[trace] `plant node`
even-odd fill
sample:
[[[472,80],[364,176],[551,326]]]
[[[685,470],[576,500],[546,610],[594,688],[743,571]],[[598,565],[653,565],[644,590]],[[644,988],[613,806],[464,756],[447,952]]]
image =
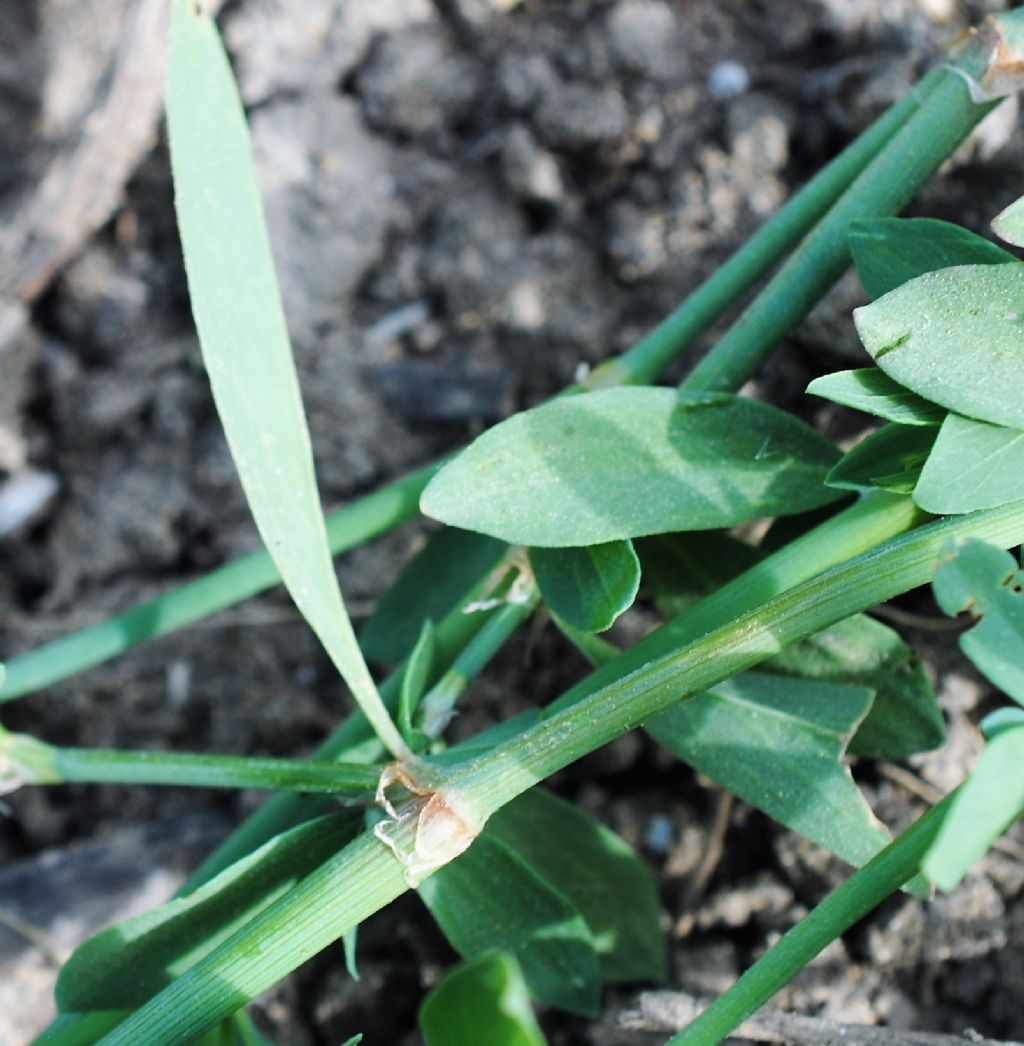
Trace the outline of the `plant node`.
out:
[[[404,868],[404,877],[410,888],[415,889],[428,876],[463,853],[475,839],[479,831],[470,827],[467,817],[456,808],[458,804],[439,789],[424,785],[416,776],[415,769],[424,770],[425,766],[417,761],[415,766],[405,763],[393,763],[382,769],[375,800],[389,815],[374,827],[374,834],[393,852]],[[397,806],[388,798],[387,791],[394,784],[401,785],[409,794],[401,799]]]

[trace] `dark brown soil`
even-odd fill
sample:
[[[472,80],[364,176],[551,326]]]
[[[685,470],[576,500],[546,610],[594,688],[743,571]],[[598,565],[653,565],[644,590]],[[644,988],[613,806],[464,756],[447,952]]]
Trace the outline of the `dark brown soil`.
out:
[[[524,0],[503,14],[494,0],[233,0],[221,20],[246,100],[326,504],[338,505],[463,442],[486,425],[552,394],[578,371],[623,349],[679,301],[804,180],[915,79],[967,22],[1004,5],[933,0],[717,0]],[[188,312],[162,131],[140,148],[117,207],[27,294],[3,239],[43,174],[82,141],[89,115],[104,101],[119,38],[141,1],[5,0],[0,11],[0,219],[0,382],[0,598],[6,658],[191,579],[257,544],[204,383]],[[4,709],[3,724],[61,744],[293,755],[308,752],[342,716],[347,701],[322,652],[281,593],[272,593]],[[184,790],[68,787],[7,796],[0,823],[0,1043],[18,1046],[47,1023],[56,960],[96,927],[158,903],[259,797]],[[714,995],[845,873],[836,863],[741,804],[731,804],[641,737],[628,737],[563,774],[556,784],[637,846],[659,876],[673,959],[671,987]],[[830,1020],[1024,1039],[1020,843],[993,854],[954,896],[923,903],[896,898],[817,959],[776,1002]],[[359,982],[347,977],[336,947],[256,1004],[269,1034],[292,1045],[336,1043],[361,1030],[367,1043],[414,1043],[416,1006],[454,957],[413,896],[361,929]],[[923,805],[907,784],[947,791],[980,745],[974,724],[990,695],[944,637],[909,631],[935,675],[950,722],[950,745],[909,768],[857,768],[882,820],[901,826]],[[1024,158],[1010,102],[916,202],[914,210],[979,229],[1020,192]],[[772,400],[814,416],[801,391],[812,376],[862,358],[848,315],[861,293],[851,278],[792,336],[758,383]],[[528,682],[531,701],[549,700],[586,669],[552,634],[519,638],[471,692],[481,716],[500,714]],[[340,560],[342,583],[354,614],[364,616],[426,532],[416,521]],[[657,1043],[666,1035],[618,1029],[617,1015],[636,993],[610,992],[601,1025],[544,1014],[552,1043]],[[693,886],[714,842],[724,848],[699,894]]]

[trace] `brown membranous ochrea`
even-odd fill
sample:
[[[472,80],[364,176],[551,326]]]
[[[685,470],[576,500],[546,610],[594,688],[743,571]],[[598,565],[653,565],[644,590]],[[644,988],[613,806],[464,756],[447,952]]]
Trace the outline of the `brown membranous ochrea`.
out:
[[[433,872],[456,858],[470,846],[479,832],[468,825],[466,818],[455,809],[452,801],[440,792],[422,784],[407,765],[394,763],[384,768],[379,779],[376,800],[389,816],[374,827],[375,836],[389,847],[403,866],[406,883],[414,889]],[[394,784],[402,785],[409,794],[395,806],[387,796],[387,790]]]

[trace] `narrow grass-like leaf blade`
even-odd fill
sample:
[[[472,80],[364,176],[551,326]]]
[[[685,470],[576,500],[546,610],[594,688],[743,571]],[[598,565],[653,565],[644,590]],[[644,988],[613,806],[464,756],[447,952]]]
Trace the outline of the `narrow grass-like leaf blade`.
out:
[[[788,827],[858,867],[888,843],[888,834],[874,817],[842,761],[848,742],[869,710],[873,695],[870,689],[791,679],[757,672],[746,672],[654,719],[646,728],[661,744],[709,778]]]
[[[960,265],[920,276],[854,313],[857,330],[868,353],[889,376],[921,396],[968,417],[1017,428],[1024,428],[1024,277],[1024,266],[1017,263],[1002,265]]]
[[[485,433],[434,477],[420,502],[425,513],[450,524],[487,533],[512,543],[544,547],[576,547],[670,531],[721,528],[761,516],[797,513],[826,503],[840,496],[823,485],[824,476],[838,455],[831,445],[801,421],[764,403],[725,394],[694,393],[651,387],[608,389],[560,399],[516,415]]]
[[[187,897],[175,899],[149,912],[110,927],[80,945],[61,970],[56,989],[57,1006],[61,1012],[137,1008],[236,931],[351,839],[359,825],[359,818],[346,815],[333,815],[303,824],[274,838]]]
[[[888,423],[872,433],[851,449],[829,473],[826,482],[837,489],[864,491],[880,488],[895,493],[909,493],[914,490],[937,435],[937,428]]]
[[[924,510],[938,515],[962,513],[999,506],[1019,499],[1024,488],[1024,431],[978,421],[951,412],[943,424],[913,492],[914,501]]]
[[[485,831],[462,856],[435,872],[419,886],[419,894],[454,948],[467,960],[495,948],[510,951],[517,957],[532,998],[541,1003],[589,1016],[597,1015],[601,974],[594,939],[582,916],[569,900],[538,875],[520,856],[495,836]]]
[[[942,890],[950,890],[958,884],[974,862],[981,858],[993,843],[1024,811],[1024,727],[1000,731],[985,747],[974,769],[952,801],[952,806],[922,864],[923,874]]]
[[[554,549],[535,548],[530,551],[530,563],[542,597],[552,612],[576,628],[586,632],[600,632],[606,630],[634,601],[640,584],[640,563],[630,541],[624,540],[583,547]]]
[[[1020,704],[1024,705],[1024,575],[1012,553],[979,540],[967,540],[948,547],[933,580],[933,590],[937,601],[945,613],[952,615],[969,612],[981,619],[959,638],[961,649],[993,683]]]
[[[413,722],[415,713],[430,681],[435,657],[435,646],[433,625],[427,618],[423,623],[419,637],[410,655],[403,674],[399,703],[399,725],[407,741],[411,741],[413,733]]]
[[[419,1014],[419,1022],[427,1046],[459,1046],[486,1041],[487,1046],[545,1046],[546,1041],[537,1023],[519,964],[510,952],[491,951],[450,971],[425,999]]]
[[[656,886],[648,868],[620,837],[575,806],[540,788],[531,789],[492,816],[486,829],[510,847],[531,869],[565,896],[580,912],[592,933],[600,960],[602,978],[608,982],[657,981],[665,976],[667,959]]]
[[[231,453],[257,526],[291,596],[362,705],[375,704],[376,691],[355,640],[333,568],[315,477],[312,452],[259,195],[244,113],[232,73],[212,18],[189,0],[173,0],[167,80],[167,113],[177,215],[193,311],[204,361]],[[382,706],[367,714],[393,740]]]
[[[919,426],[935,426],[941,424],[946,411],[912,392],[896,382],[877,366],[837,372],[818,377],[807,386],[807,393],[904,425]]]
[[[851,254],[864,289],[873,300],[923,274],[958,265],[1004,264],[1018,261],[1014,256],[999,246],[957,225],[935,219],[923,218],[889,218],[858,218],[850,223],[848,236]]]

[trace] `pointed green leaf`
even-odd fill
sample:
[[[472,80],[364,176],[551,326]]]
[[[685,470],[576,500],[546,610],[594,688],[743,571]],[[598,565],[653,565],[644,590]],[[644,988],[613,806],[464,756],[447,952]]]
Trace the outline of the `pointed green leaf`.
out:
[[[958,884],[974,862],[981,858],[993,843],[1024,811],[1024,727],[1000,731],[986,746],[972,772],[953,799],[952,806],[922,864],[922,873],[942,890],[950,890]]]
[[[1003,210],[992,222],[992,228],[1001,239],[1019,247],[1024,245],[1024,196]]]
[[[427,618],[422,624],[420,634],[403,673],[399,704],[399,726],[407,742],[411,742],[414,731],[413,723],[416,711],[431,679],[435,655],[434,629],[431,621]]]
[[[973,539],[950,545],[932,581],[935,598],[944,612],[952,616],[967,611],[981,619],[960,637],[960,646],[964,653],[994,684],[1020,704],[1024,705],[1024,575],[1012,553],[982,541]]]
[[[876,696],[867,717],[857,729],[848,751],[855,755],[896,759],[939,747],[945,739],[943,716],[932,687],[915,653],[893,629],[865,615],[856,615],[787,648],[762,666],[764,670],[834,683],[871,688]]]
[[[483,434],[429,483],[421,502],[424,513],[451,524],[487,533],[512,543],[544,547],[582,546],[670,531],[721,528],[761,516],[795,513],[832,501],[839,495],[823,486],[823,477],[838,455],[829,443],[794,417],[760,402],[723,394],[689,393],[652,386],[603,390],[559,399],[514,416]]]
[[[56,1003],[61,1012],[130,1008],[137,1008],[244,925],[350,840],[359,821],[348,815],[334,815],[317,819],[280,834],[188,896],[172,900],[154,910],[111,927],[81,944],[63,967],[56,988]]]
[[[922,427],[890,423],[875,431],[852,448],[828,474],[827,483],[839,489],[858,490],[884,489],[896,493],[909,493],[914,489],[937,434],[935,427]]]
[[[606,630],[634,601],[640,584],[640,563],[630,541],[614,541],[598,545],[557,549],[535,548],[530,551],[530,563],[542,597],[552,612],[576,628],[586,632],[600,632]]]
[[[506,548],[504,543],[481,534],[450,528],[439,528],[428,540],[425,546],[407,565],[360,630],[360,645],[367,659],[387,665],[396,665],[410,653],[418,638],[424,618],[437,623],[466,598],[497,565]]]
[[[461,1046],[486,1040],[487,1046],[545,1046],[546,1041],[537,1023],[519,964],[510,952],[490,951],[450,971],[425,999],[419,1015],[419,1022],[427,1046]]]
[[[421,883],[418,892],[454,948],[465,958],[472,959],[495,947],[512,952],[520,962],[531,996],[540,1003],[591,1016],[598,1012],[600,981],[598,958],[593,938],[581,915],[567,899],[536,874],[519,855],[486,829],[463,855]]]
[[[1019,499],[1024,491],[1024,432],[950,413],[943,424],[913,493],[914,501],[922,508],[937,515],[962,513],[996,507]]]
[[[724,788],[853,865],[860,866],[889,842],[888,834],[875,819],[841,760],[849,741],[869,710],[873,695],[869,689],[791,679],[749,671],[683,703],[647,724],[647,729],[661,744]]]
[[[1019,392],[1024,382],[1024,266],[1016,263],[1005,265],[970,265],[953,267],[919,277],[853,313],[865,349],[891,378],[927,399],[972,418],[1024,429],[1024,399]]]
[[[576,807],[540,788],[533,788],[494,814],[485,829],[506,844],[538,875],[565,896],[582,915],[593,936],[600,960],[602,978],[609,982],[656,981],[665,977],[667,958],[656,885],[648,868],[621,838]]]
[[[382,738],[397,752],[402,748],[357,646],[333,568],[314,472],[312,452],[259,195],[244,112],[214,21],[190,0],[173,0],[166,96],[176,210],[196,327],[215,402],[255,522],[289,592]]]
[[[945,410],[911,392],[896,382],[877,367],[872,367],[831,373],[814,380],[806,387],[808,393],[899,424],[917,426],[933,426],[941,424],[946,414]]]
[[[907,282],[926,273],[958,265],[1006,264],[1017,260],[1014,256],[997,245],[957,225],[933,219],[868,218],[853,220],[849,226],[849,241],[852,257],[863,286],[870,297],[876,299]]]

